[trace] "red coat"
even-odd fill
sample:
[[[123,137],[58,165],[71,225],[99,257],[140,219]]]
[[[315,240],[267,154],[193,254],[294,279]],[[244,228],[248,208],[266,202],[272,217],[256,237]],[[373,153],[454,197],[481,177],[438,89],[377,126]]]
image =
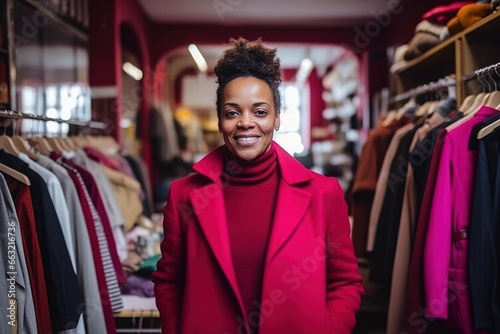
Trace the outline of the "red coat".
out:
[[[305,168],[275,143],[281,177],[271,235],[266,258],[263,281],[259,334],[273,334],[282,333],[293,334],[350,333],[355,326],[355,317],[360,305],[363,289],[351,240],[347,209],[342,190],[336,179],[319,175]],[[168,203],[164,210],[164,239],[161,245],[163,255],[153,276],[155,284],[156,301],[161,317],[163,333],[176,334],[232,334],[249,333],[247,322],[254,325],[258,318],[250,313],[249,320],[244,312],[231,257],[223,197],[224,177],[222,151],[218,148],[195,165],[194,169],[197,173],[173,182],[169,191]]]

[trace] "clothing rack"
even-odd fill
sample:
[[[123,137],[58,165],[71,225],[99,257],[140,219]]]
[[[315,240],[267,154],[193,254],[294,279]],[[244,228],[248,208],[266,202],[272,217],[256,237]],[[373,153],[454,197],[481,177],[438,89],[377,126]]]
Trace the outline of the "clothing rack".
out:
[[[499,69],[500,71],[500,62],[475,70],[474,73],[468,75],[464,75],[461,79],[465,82],[474,79],[478,79],[482,77],[489,76],[491,76],[492,72],[495,74],[500,75],[498,71]]]
[[[403,101],[416,96],[421,95],[425,93],[436,91],[442,88],[445,88],[456,85],[456,80],[453,78],[443,78],[435,82],[431,82],[417,87],[413,89],[411,89],[406,92],[396,95],[388,100],[390,104],[391,104]]]
[[[51,122],[63,123],[95,129],[105,130],[109,127],[107,123],[102,122],[92,121],[87,121],[65,120],[60,118],[56,118],[48,117],[44,115],[40,115],[31,113],[25,113],[17,111],[10,110],[0,109],[0,117],[15,119],[28,119],[41,121],[48,122],[53,121]]]
[[[134,309],[122,311],[114,315],[117,321],[121,320],[125,320],[125,318],[129,320],[127,327],[119,327],[120,323],[118,321],[116,331],[118,333],[161,333],[161,328],[159,328],[159,313],[157,310],[141,309]]]

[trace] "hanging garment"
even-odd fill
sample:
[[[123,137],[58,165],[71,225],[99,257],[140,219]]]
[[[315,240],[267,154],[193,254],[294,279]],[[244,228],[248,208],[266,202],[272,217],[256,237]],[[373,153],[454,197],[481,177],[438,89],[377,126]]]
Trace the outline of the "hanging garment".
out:
[[[16,157],[0,149],[0,160],[10,167],[19,171],[28,176],[31,182],[30,188],[33,202],[33,206],[39,243],[45,270],[50,312],[53,329],[59,331],[71,329],[76,327],[82,312],[79,306],[83,304],[83,295],[69,255],[59,221],[45,183],[41,177],[30,169],[29,165]]]
[[[154,213],[153,204],[152,192],[149,173],[148,174],[147,168],[142,160],[136,156],[132,155],[126,155],[125,157],[129,163],[131,167],[134,174],[135,178],[140,184],[143,191],[145,195],[143,201],[143,213],[146,217],[151,218],[152,214]]]
[[[0,281],[0,301],[3,315],[0,321],[0,327],[3,333],[10,333],[14,332],[21,333],[33,334],[37,333],[36,320],[34,305],[32,297],[31,288],[25,257],[21,230],[13,201],[5,179],[0,172],[0,238],[2,247],[0,247],[0,274],[2,278]]]
[[[476,135],[473,139],[478,142],[478,160],[475,178],[471,214],[468,275],[470,280],[470,286],[474,326],[474,330],[489,330],[495,333],[500,333],[500,284],[498,278],[500,267],[499,253],[500,237],[500,212],[498,204],[500,200],[500,133],[497,129],[495,132],[478,141]]]
[[[357,257],[365,257],[371,208],[378,178],[381,169],[385,154],[395,131],[404,125],[409,122],[409,118],[404,116],[393,121],[387,126],[382,125],[370,132],[367,140],[362,150],[353,186],[350,205],[353,218],[352,236],[355,252]]]
[[[37,330],[41,333],[51,333],[52,331],[44,270],[36,228],[31,196],[30,191],[28,186],[10,177],[6,176],[6,180],[15,205],[22,232],[23,245],[29,277],[30,277],[31,289],[36,313]]]
[[[411,130],[415,126],[411,123],[408,123],[396,131],[385,154],[384,159],[378,179],[373,201],[371,209],[367,243],[367,251],[369,252],[373,251],[378,222],[390,175],[390,168],[396,154],[401,138]]]
[[[44,167],[33,161],[25,153],[20,153],[19,158],[23,161],[28,164],[31,169],[39,175],[44,181],[55,209],[63,234],[65,243],[74,269],[76,273],[75,254],[75,249],[74,245],[75,241],[75,237],[71,231],[69,213],[66,201],[58,178],[51,172]]]
[[[411,155],[409,155],[409,159],[406,182],[404,191],[399,230],[398,232],[391,283],[387,325],[387,334],[397,334],[401,329],[401,324],[405,320],[403,316],[406,296],[406,285],[411,253],[412,235],[418,216],[415,206],[417,201],[413,170],[411,160]],[[434,128],[446,120],[440,113],[434,113],[416,132],[409,149],[411,153],[418,143]]]
[[[108,333],[114,333],[116,328],[113,316],[113,307],[119,309],[123,307],[119,287],[109,253],[109,246],[106,241],[100,217],[94,206],[83,180],[78,171],[73,167],[65,162],[61,156],[55,161],[63,167],[68,170],[68,174],[73,181],[79,197],[86,224],[94,261],[96,274],[101,302],[100,306],[97,299],[93,304],[100,311],[102,305],[103,314],[105,321],[106,328]]]
[[[82,207],[82,203],[79,198],[75,185],[68,173],[68,171],[49,158],[43,155],[39,155],[37,162],[54,173],[60,181],[68,207],[72,224],[72,232],[77,238],[75,245],[77,275],[82,289],[85,302],[83,310],[84,315],[85,327],[88,333],[106,333],[106,327],[101,297],[100,296],[98,282],[97,284],[96,264],[92,255],[92,249],[86,222]]]
[[[388,293],[385,297],[389,297],[396,244],[399,227],[404,189],[406,182],[406,176],[409,154],[409,148],[416,131],[422,124],[421,120],[406,134],[402,138],[399,144],[398,149],[390,169],[390,175],[385,196],[377,226],[374,248],[372,254],[372,260],[369,278],[371,282],[382,284],[385,293]]]
[[[485,119],[496,114],[498,110],[483,106],[475,115],[446,133],[443,145],[429,218],[427,234],[425,240],[424,259],[425,313],[426,317],[445,319],[450,327],[463,333],[473,333],[467,270],[468,241],[470,230],[470,214],[477,153],[468,150],[468,142],[473,126]]]

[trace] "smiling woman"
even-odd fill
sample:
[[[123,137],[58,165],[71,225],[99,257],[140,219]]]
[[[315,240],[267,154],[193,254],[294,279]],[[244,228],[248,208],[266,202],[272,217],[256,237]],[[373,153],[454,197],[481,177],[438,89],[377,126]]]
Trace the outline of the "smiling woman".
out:
[[[210,153],[193,166],[195,173],[173,182],[170,187],[164,214],[164,239],[161,246],[162,256],[152,277],[155,284],[156,303],[160,312],[163,333],[265,334],[278,333],[351,333],[355,325],[355,318],[360,306],[363,290],[351,239],[347,208],[338,180],[309,171],[273,140],[274,131],[279,128],[281,101],[279,89],[281,82],[280,62],[276,50],[265,47],[260,40],[250,42],[242,38],[231,41],[232,46],[223,53],[216,66],[218,127],[226,143]]]
[[[265,81],[252,77],[243,77],[232,80],[227,86],[224,91],[222,111],[219,117],[219,129],[222,134],[227,147],[230,152],[237,157],[244,160],[253,160],[266,152],[270,149],[274,131],[279,129],[279,112],[275,111],[272,93],[269,87]]]

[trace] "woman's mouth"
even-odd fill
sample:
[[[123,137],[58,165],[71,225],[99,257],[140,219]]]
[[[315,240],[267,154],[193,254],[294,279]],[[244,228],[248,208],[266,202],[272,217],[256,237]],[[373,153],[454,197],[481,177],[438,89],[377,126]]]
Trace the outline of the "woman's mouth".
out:
[[[252,137],[237,137],[235,138],[238,143],[239,144],[243,146],[249,146],[254,144],[258,139],[257,135]]]

